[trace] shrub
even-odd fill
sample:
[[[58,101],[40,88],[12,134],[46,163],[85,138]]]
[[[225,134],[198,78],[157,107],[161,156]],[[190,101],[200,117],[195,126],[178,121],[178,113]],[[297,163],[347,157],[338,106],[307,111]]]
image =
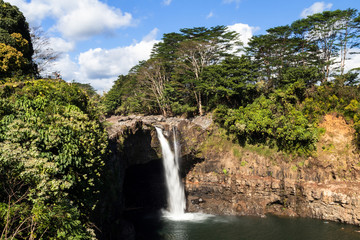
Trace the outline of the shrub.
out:
[[[4,229],[1,238],[13,236],[19,239],[32,238],[57,239],[91,239],[92,235],[90,216],[97,202],[101,182],[100,177],[102,173],[107,146],[107,135],[99,120],[96,109],[90,105],[88,95],[76,85],[69,84],[63,81],[38,80],[4,85],[0,87],[0,202],[0,227]],[[21,231],[15,232],[20,225]]]

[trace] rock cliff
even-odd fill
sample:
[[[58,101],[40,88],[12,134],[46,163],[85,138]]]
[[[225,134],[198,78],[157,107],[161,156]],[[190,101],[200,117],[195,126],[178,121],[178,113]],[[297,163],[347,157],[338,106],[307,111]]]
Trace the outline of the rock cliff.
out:
[[[213,125],[210,116],[196,118],[192,120],[173,118],[166,119],[160,116],[145,116],[113,117],[107,120],[111,123],[109,130],[110,137],[120,144],[123,154],[122,161],[126,161],[126,168],[137,168],[144,165],[146,170],[151,162],[160,162],[160,149],[153,126],[158,126],[164,129],[170,140],[174,125],[179,136],[182,149],[181,171],[187,197],[187,211],[194,212],[198,211],[215,214],[254,215],[263,216],[270,214],[316,218],[360,225],[360,159],[353,143],[354,132],[351,127],[340,117],[328,114],[320,125],[325,130],[318,144],[318,151],[313,157],[305,158],[297,158],[277,152],[273,149],[260,146],[240,146],[232,142],[222,130]],[[165,194],[164,189],[160,189],[162,179],[152,176],[158,187],[154,189],[155,193]],[[142,207],[141,201],[134,200],[145,196],[130,196],[136,203],[132,208]],[[153,175],[161,174],[161,167],[152,168]],[[164,196],[159,202],[158,208],[165,206]],[[142,170],[132,170],[144,174],[148,171]],[[132,176],[131,181],[136,181],[137,177]],[[131,206],[126,204],[125,209]]]

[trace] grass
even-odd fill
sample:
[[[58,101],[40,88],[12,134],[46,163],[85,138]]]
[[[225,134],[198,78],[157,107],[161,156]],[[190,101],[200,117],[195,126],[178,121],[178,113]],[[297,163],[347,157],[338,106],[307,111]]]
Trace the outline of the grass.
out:
[[[242,157],[242,153],[238,146],[233,146],[233,155],[238,158],[241,158]]]
[[[302,161],[297,164],[301,169],[305,164],[305,161]]]
[[[278,154],[279,151],[278,150],[276,147],[272,148],[269,147],[264,145],[254,145],[246,144],[244,147],[244,149],[249,151],[252,152],[257,153],[257,154],[268,158],[272,157],[277,154]]]
[[[245,166],[249,163],[248,162],[243,160],[242,162],[241,160],[240,166],[244,167]]]
[[[205,141],[198,146],[197,157],[204,157],[208,154],[216,154],[220,156],[224,153],[230,153],[238,162],[239,167],[247,167],[252,160],[244,157],[249,154],[247,153],[252,153],[259,156],[269,159],[273,165],[278,165],[278,162],[283,161],[288,163],[293,162],[294,156],[281,151],[275,146],[267,146],[263,144],[246,144],[243,146],[239,144],[234,136],[227,134],[226,130],[219,128],[217,128],[208,135]],[[293,171],[297,171],[297,169],[303,167],[305,164],[305,162],[300,162],[293,167]],[[228,171],[224,171],[224,169],[220,169],[219,173],[227,175]]]

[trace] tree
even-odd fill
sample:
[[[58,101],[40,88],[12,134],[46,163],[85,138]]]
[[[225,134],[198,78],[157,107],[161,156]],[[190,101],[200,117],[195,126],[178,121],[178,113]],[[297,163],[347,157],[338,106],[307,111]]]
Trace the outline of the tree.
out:
[[[141,64],[131,69],[129,75],[120,75],[110,90],[105,94],[103,103],[104,101],[105,110],[108,115],[115,114],[123,114],[125,115],[131,113],[146,113],[150,114],[159,111],[155,110],[155,106],[154,100],[151,94],[151,90],[147,87],[143,86],[139,81],[136,74]]]
[[[202,75],[202,84],[199,86],[204,93],[207,104],[211,104],[213,108],[220,104],[226,105],[233,108],[250,103],[258,96],[256,89],[256,83],[258,76],[257,67],[249,58],[243,55],[240,57],[227,57],[219,64],[206,67]]]
[[[291,79],[288,79],[285,75],[289,68],[295,68],[299,67],[304,68],[310,68],[314,66],[318,66],[319,62],[314,52],[316,48],[312,45],[308,43],[302,38],[304,34],[298,23],[291,26],[282,26],[268,29],[265,35],[254,36],[250,41],[246,51],[247,55],[259,66],[261,81],[265,81],[267,90],[279,88],[291,83]]]
[[[322,82],[327,82],[329,78],[332,69],[331,68],[335,66],[337,57],[340,57],[340,71],[341,75],[344,74],[345,63],[348,55],[351,51],[351,49],[357,47],[359,44],[359,39],[360,19],[356,9],[344,10],[326,11],[308,16],[307,18],[296,21],[293,25],[299,27],[300,25],[306,40],[311,43],[316,45],[318,48],[318,55],[321,60],[322,65],[321,67],[324,76]]]
[[[252,37],[246,49],[246,54],[250,56],[259,66],[261,73],[262,80],[266,82],[268,89],[281,87],[291,82],[291,79],[285,78],[285,74],[288,68],[295,68],[300,67],[315,73],[313,70],[317,68],[321,69],[322,75],[321,83],[329,80],[331,70],[336,69],[337,59],[340,59],[340,74],[344,74],[345,63],[348,58],[349,53],[357,53],[351,50],[359,46],[358,36],[360,35],[360,18],[356,10],[352,9],[345,10],[327,11],[308,16],[307,18],[298,20],[294,22],[289,26],[281,26],[268,29],[266,34]],[[317,72],[313,80],[307,80],[307,84],[318,78]]]
[[[320,13],[308,16],[306,20],[310,22],[311,26],[308,37],[310,41],[314,41],[318,44],[321,58],[324,62],[323,72],[324,74],[324,78],[322,82],[327,82],[330,74],[330,66],[334,63],[335,59],[338,55],[339,48],[336,44],[336,35],[339,28],[338,22],[340,21],[341,12],[339,10],[335,11],[327,11]]]
[[[7,67],[3,65],[2,70],[0,77],[2,78],[6,77],[10,77],[14,75],[31,74],[36,74],[36,68],[32,61],[32,57],[33,53],[34,53],[28,24],[25,18],[18,8],[7,3],[2,0],[0,0],[0,43],[2,43],[2,49],[1,53],[0,58],[3,64],[9,63],[11,65]],[[10,56],[11,59],[17,59],[15,65],[12,60],[8,60]],[[16,53],[14,49],[17,49]]]
[[[29,26],[24,16],[19,10],[16,6],[12,6],[12,5],[2,0],[0,0],[1,9],[0,12],[0,24],[1,36],[5,33],[11,34],[14,33],[19,33],[22,37],[24,39],[28,42],[28,47],[23,53],[25,57],[26,58],[30,61],[33,54],[33,50],[31,38],[30,33]]]
[[[33,29],[32,27],[30,33],[33,45],[34,51],[34,53],[32,57],[32,60],[36,63],[39,74],[44,73],[47,67],[48,67],[55,61],[60,57],[60,53],[55,51],[54,50],[54,49],[50,47],[50,44],[49,39],[44,32],[40,27],[34,27]]]
[[[22,69],[26,67],[27,61],[24,57],[22,53],[15,48],[11,46],[7,45],[3,43],[0,43],[0,76],[4,77],[6,76],[10,76],[14,73],[18,71],[18,69]]]
[[[272,66],[272,57],[271,44],[272,46],[271,36],[267,35],[262,35],[258,36],[253,36],[250,41],[249,40],[248,46],[246,49],[246,54],[251,57],[252,60],[259,66],[260,74],[260,78],[262,78],[258,80],[265,82],[266,84],[266,88],[269,89],[273,87],[273,74],[271,64]]]
[[[188,40],[181,43],[179,47],[178,52],[179,57],[178,60],[179,64],[177,70],[177,74],[182,75],[183,81],[187,87],[194,95],[198,109],[200,115],[203,115],[202,92],[200,87],[201,83],[201,76],[206,66],[210,66],[216,57],[212,54],[216,46],[211,43],[204,42],[200,41]]]
[[[184,29],[180,29],[185,39],[179,43],[175,54],[177,58],[177,66],[174,73],[178,76],[178,81],[182,82],[185,89],[190,92],[194,96],[200,116],[204,114],[203,105],[203,94],[200,86],[202,83],[201,76],[205,67],[219,63],[225,57],[231,55],[231,50],[237,45],[241,44],[238,39],[239,35],[234,32],[228,31],[226,26],[217,26],[209,29],[201,27],[200,28]]]
[[[152,94],[156,101],[161,112],[164,116],[168,116],[171,110],[169,104],[165,91],[166,85],[169,81],[169,77],[166,71],[163,63],[161,58],[151,58],[147,61],[142,63],[137,72],[137,78],[140,84],[147,88],[151,90]]]
[[[351,50],[356,48],[360,45],[360,41],[358,40],[360,36],[360,15],[356,9],[348,9],[342,12],[342,16],[339,22],[340,25],[339,30],[338,44],[340,48],[340,75],[344,75],[345,64],[349,54],[357,54],[359,53]]]

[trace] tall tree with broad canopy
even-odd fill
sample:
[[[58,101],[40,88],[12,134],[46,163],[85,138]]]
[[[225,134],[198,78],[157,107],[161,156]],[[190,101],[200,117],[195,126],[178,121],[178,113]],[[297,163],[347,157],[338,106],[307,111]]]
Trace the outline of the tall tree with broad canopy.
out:
[[[197,107],[200,115],[204,115],[203,102],[203,93],[200,86],[203,84],[201,76],[205,67],[217,64],[223,60],[227,56],[231,55],[232,50],[240,45],[239,34],[233,31],[229,31],[226,26],[215,26],[217,27],[208,28],[202,27],[181,29],[179,34],[174,33],[164,36],[163,43],[160,43],[155,49],[154,54],[162,55],[165,52],[171,55],[170,59],[175,59],[174,66],[170,69],[174,71],[172,80],[178,81],[183,87],[183,94],[186,96],[192,96]],[[172,39],[167,39],[169,37]],[[171,43],[171,45],[166,44]]]
[[[360,45],[359,36],[360,38],[360,15],[358,10],[349,8],[348,10],[342,11],[342,15],[340,23],[340,27],[338,40],[338,44],[340,48],[340,76],[344,75],[345,65],[347,60],[349,60],[349,55],[355,54],[359,54],[359,52],[355,51],[354,52],[354,48],[358,48]]]
[[[306,18],[294,22],[293,26],[302,29],[306,40],[311,43],[315,44],[318,48],[318,55],[322,62],[321,69],[322,67],[323,76],[322,83],[327,82],[330,76],[331,70],[336,68],[335,66],[338,62],[338,58],[340,58],[340,72],[343,76],[345,67],[345,63],[348,58],[348,54],[352,52],[351,49],[356,48],[360,43],[358,39],[359,38],[360,20],[358,11],[354,9],[348,9],[346,10],[324,11],[324,12],[311,15]]]
[[[165,70],[165,66],[161,58],[150,58],[150,59],[142,63],[137,70],[137,76],[139,83],[150,90],[152,95],[155,99],[159,109],[164,116],[168,116],[171,111],[167,97],[165,91],[166,85],[169,81],[169,74]]]

